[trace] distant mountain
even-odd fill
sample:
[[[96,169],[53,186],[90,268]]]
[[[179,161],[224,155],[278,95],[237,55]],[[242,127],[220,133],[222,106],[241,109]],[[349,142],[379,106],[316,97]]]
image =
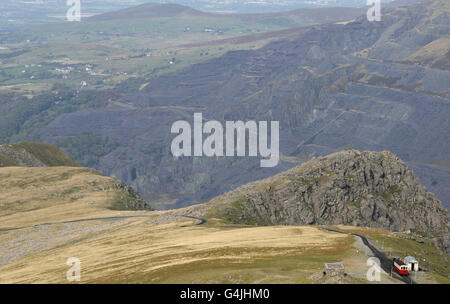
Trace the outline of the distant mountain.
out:
[[[270,20],[274,18],[300,17],[313,23],[322,23],[343,21],[353,19],[367,11],[363,8],[343,7],[317,8],[304,8],[281,12],[250,14],[235,14],[231,13],[221,14],[205,12],[193,9],[189,7],[177,4],[167,4],[147,3],[141,5],[113,12],[106,13],[90,17],[86,20],[93,21],[107,21],[125,19],[170,18],[168,17],[183,16],[213,18],[234,18],[242,20],[255,21],[259,21]],[[279,22],[282,23],[281,19]]]
[[[232,12],[245,14],[248,13],[266,13],[290,10],[301,8],[343,7],[351,7],[360,8],[364,6],[367,1],[363,0],[347,1],[348,0],[339,1],[319,1],[315,3],[312,1],[299,1],[295,0],[289,1],[267,1],[261,2],[236,0],[232,1],[188,0],[173,0],[168,2],[180,5],[185,5],[194,8],[203,12],[216,13],[228,13]],[[60,22],[65,19],[68,8],[67,1],[62,0],[29,1],[3,0],[0,3],[0,34],[4,30],[8,31],[12,29],[25,28],[43,24]],[[92,16],[127,8],[135,6],[141,3],[150,3],[159,1],[151,0],[96,0],[94,1],[82,1],[82,11],[83,17]],[[397,1],[408,2],[417,0],[397,0]],[[382,2],[383,7],[391,4]]]
[[[145,18],[155,18],[172,17],[181,15],[181,14],[193,16],[216,16],[213,14],[203,13],[203,12],[193,9],[189,7],[177,4],[167,4],[147,3],[137,6],[135,6],[121,10],[102,14],[90,17],[88,20],[93,21],[100,21],[122,19]]]

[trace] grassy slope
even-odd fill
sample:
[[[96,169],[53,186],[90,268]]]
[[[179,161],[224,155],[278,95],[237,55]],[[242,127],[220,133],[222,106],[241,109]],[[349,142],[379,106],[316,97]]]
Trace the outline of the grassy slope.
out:
[[[65,283],[66,262],[67,257],[76,256],[82,261],[82,283],[177,283],[184,282],[201,283],[236,283],[240,282],[253,283],[309,283],[314,281],[309,277],[322,270],[324,262],[340,261],[350,254],[352,239],[347,236],[333,234],[321,231],[314,227],[259,227],[236,230],[232,229],[190,226],[188,221],[158,225],[150,225],[148,218],[132,221],[123,221],[111,231],[100,230],[67,243],[0,266],[1,282],[44,282]],[[0,241],[12,241],[18,237],[18,232],[11,232],[7,235],[0,235]],[[47,235],[57,229],[61,231],[68,228],[63,225],[57,227],[48,227]],[[78,231],[83,228],[72,229]]]
[[[56,147],[52,145],[45,143],[19,142],[21,143],[6,144],[1,146],[10,152],[8,153],[4,152],[0,152],[0,164],[3,164],[3,166],[20,166],[21,164],[13,157],[9,153],[13,153],[20,157],[22,152],[26,151],[45,165],[50,167],[57,166],[61,166],[78,167],[79,165],[73,158]]]
[[[104,176],[93,170],[80,167],[54,167],[50,168],[6,167],[0,169],[0,215],[1,219],[0,228],[29,226],[49,222],[57,222],[82,218],[86,216],[98,216],[115,213],[109,209],[124,209],[119,207],[124,194],[115,188],[116,180]]]
[[[402,258],[406,256],[414,256],[419,262],[420,267],[430,272],[437,282],[448,284],[450,283],[450,259],[441,253],[437,248],[432,245],[418,242],[421,236],[403,233],[393,233],[380,229],[371,229],[342,226],[338,226],[337,228],[368,236],[374,241],[377,246],[385,251],[389,252],[394,256]]]

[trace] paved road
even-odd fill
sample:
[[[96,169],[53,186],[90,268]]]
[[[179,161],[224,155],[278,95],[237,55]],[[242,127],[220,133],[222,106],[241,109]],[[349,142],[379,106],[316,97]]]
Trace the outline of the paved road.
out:
[[[334,232],[348,234],[360,237],[364,244],[366,246],[373,252],[374,256],[380,259],[381,267],[386,273],[390,274],[392,269],[392,260],[385,253],[381,251],[369,242],[368,238],[366,236],[354,233],[347,232],[332,228],[324,227],[323,229]],[[418,284],[409,276],[401,276],[392,270],[392,277],[393,277],[407,284]]]
[[[202,225],[207,223],[207,219],[201,218],[190,216],[185,215],[181,215],[179,216],[184,217],[186,218],[199,220],[199,222],[193,225]],[[184,227],[188,227],[186,226],[181,226]]]
[[[219,225],[221,226],[216,226],[214,227],[220,228],[237,229],[251,228],[251,226],[247,226],[231,225]],[[206,219],[197,217],[182,215],[180,216],[182,217],[199,220],[199,222],[193,225],[202,225],[207,223],[209,221]],[[186,226],[181,226],[184,227],[188,227]]]

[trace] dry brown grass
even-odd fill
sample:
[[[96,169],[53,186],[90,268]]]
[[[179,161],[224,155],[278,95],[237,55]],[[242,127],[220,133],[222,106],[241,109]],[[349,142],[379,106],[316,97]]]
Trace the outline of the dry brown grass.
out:
[[[289,282],[295,281],[292,275],[301,281],[315,271],[320,271],[324,261],[336,259],[345,254],[353,242],[351,238],[345,235],[334,234],[322,231],[314,227],[259,227],[240,229],[210,228],[199,226],[181,227],[187,223],[171,223],[156,225],[149,223],[148,218],[125,222],[107,233],[100,233],[78,242],[71,243],[20,259],[0,267],[0,283],[67,283],[65,276],[68,267],[65,263],[68,258],[74,256],[82,261],[82,283],[116,283],[205,282],[222,280],[228,276],[241,272],[242,282],[252,282],[263,279],[267,282],[277,282],[277,278],[285,267],[284,281]],[[266,269],[270,272],[263,276],[257,275]]]
[[[0,169],[0,229],[15,227],[21,227],[51,222],[58,222],[79,219],[87,217],[98,217],[115,216],[119,213],[108,210],[117,195],[116,191],[111,187],[114,182],[111,178],[101,175],[95,171],[84,168],[72,167],[35,168],[13,167],[5,167]]]
[[[175,211],[156,212],[116,211],[108,209],[115,198],[115,191],[109,187],[113,180],[83,168],[56,167],[50,168],[29,168],[7,167],[0,169],[0,283],[67,283],[66,273],[69,268],[66,264],[67,258],[76,257],[81,260],[82,274],[82,283],[310,283],[316,281],[310,277],[315,273],[320,273],[324,263],[341,261],[352,257],[354,240],[351,236],[327,232],[311,226],[301,227],[286,226],[272,227],[223,227],[221,220],[211,219],[206,225],[196,226],[197,220],[178,217],[193,207]],[[4,228],[22,228],[5,232]],[[355,267],[365,267],[359,262]]]

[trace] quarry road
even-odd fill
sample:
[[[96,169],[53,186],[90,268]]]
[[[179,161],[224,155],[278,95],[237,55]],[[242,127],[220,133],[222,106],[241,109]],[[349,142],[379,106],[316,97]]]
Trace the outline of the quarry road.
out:
[[[407,284],[417,284],[413,279],[408,276],[401,276],[396,273],[392,270],[392,263],[393,265],[392,259],[388,257],[385,253],[381,251],[369,242],[368,238],[366,236],[354,233],[342,231],[337,229],[327,227],[323,227],[322,229],[333,232],[353,235],[358,237],[361,239],[365,246],[369,248],[373,252],[374,256],[379,259],[381,264],[381,268],[388,274],[392,273],[392,277],[393,277]]]

